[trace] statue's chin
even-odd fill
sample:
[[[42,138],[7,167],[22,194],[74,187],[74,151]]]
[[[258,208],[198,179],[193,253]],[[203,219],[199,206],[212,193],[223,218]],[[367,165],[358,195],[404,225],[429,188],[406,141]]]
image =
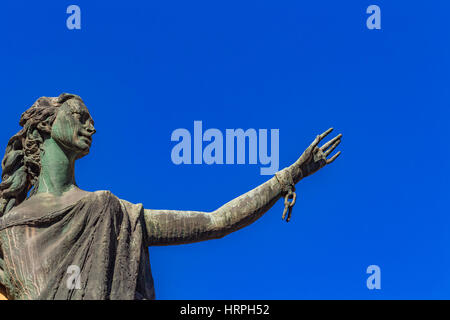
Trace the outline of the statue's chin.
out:
[[[89,154],[89,148],[87,151],[80,153],[77,155],[76,159],[79,159]]]
[[[90,146],[88,145],[87,145],[82,148],[80,148],[77,150],[77,154],[76,159],[79,159],[89,154],[90,150]]]

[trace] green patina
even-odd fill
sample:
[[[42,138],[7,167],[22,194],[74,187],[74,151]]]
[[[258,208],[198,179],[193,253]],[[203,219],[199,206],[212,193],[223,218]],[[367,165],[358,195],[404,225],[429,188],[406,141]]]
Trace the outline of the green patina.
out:
[[[58,97],[41,97],[21,116],[20,125],[24,128],[9,140],[2,164],[2,181],[0,185],[0,293],[11,299],[154,299],[154,291],[148,256],[147,246],[182,244],[220,238],[252,223],[270,209],[281,197],[285,197],[289,222],[292,206],[286,201],[295,196],[295,184],[335,160],[340,152],[331,157],[331,152],[339,145],[342,135],[338,135],[320,147],[318,145],[333,129],[328,130],[316,138],[295,163],[277,173],[273,178],[211,212],[143,209],[142,205],[129,203],[116,197],[108,191],[87,192],[78,188],[75,179],[75,161],[89,153],[95,129],[93,119],[79,95],[63,94]],[[67,267],[80,266],[82,283],[79,292],[66,286]]]

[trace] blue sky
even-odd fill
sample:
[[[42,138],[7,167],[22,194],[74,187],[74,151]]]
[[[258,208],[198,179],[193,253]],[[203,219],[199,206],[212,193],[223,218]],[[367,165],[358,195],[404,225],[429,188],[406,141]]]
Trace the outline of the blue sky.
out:
[[[75,93],[83,98],[95,120],[97,130],[91,154],[77,163],[77,183],[89,191],[109,189],[120,198],[152,208],[199,210],[210,211],[267,180],[269,176],[260,176],[260,165],[173,165],[170,156],[174,143],[170,141],[171,132],[179,127],[193,131],[194,120],[202,120],[204,128],[280,129],[280,169],[294,162],[317,134],[332,126],[344,135],[341,156],[336,162],[297,184],[298,198],[290,224],[281,220],[282,202],[277,203],[266,215],[250,226],[222,239],[188,245],[149,248],[157,299],[450,299],[450,218],[448,212],[449,150],[447,125],[449,117],[450,49],[448,18],[450,3],[446,1],[246,1],[76,1],[3,2],[0,11],[2,124],[0,138],[5,148],[8,140],[17,131],[20,114],[40,96],[56,96],[63,92]],[[66,25],[66,7],[76,3],[81,9],[81,30],[67,30]],[[371,3],[381,7],[381,30],[368,30],[366,9]],[[373,264],[381,267],[381,290],[368,290],[366,268]]]

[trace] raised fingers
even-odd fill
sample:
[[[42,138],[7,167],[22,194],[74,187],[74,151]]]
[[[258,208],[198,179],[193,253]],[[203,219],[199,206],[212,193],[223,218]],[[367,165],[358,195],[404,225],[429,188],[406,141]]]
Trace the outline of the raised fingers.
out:
[[[341,139],[342,135],[343,134],[340,134],[338,135],[334,138],[323,145],[320,149],[323,151],[325,151],[337,141]]]
[[[311,145],[309,147],[310,150],[314,150],[317,145],[319,144],[322,139],[326,137],[329,133],[333,131],[333,128],[329,128],[329,129],[325,131],[325,132],[320,135],[317,135],[315,139]]]
[[[333,131],[333,128],[329,128],[329,129],[325,131],[325,132],[320,135],[320,140],[321,140],[326,137],[329,133]]]
[[[341,151],[340,151],[338,152],[334,155],[334,156],[327,160],[327,164],[329,164],[333,162],[341,153]]]
[[[332,151],[340,144],[341,140],[339,138],[332,146],[328,148],[329,149],[325,151],[324,154],[327,158],[329,154],[331,154]]]

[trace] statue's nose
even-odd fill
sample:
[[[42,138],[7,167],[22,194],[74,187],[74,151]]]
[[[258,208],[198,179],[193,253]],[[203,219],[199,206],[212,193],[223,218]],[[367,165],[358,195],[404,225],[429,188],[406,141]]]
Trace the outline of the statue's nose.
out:
[[[96,130],[93,124],[91,122],[88,127],[86,129],[90,135],[92,135],[96,133]]]

